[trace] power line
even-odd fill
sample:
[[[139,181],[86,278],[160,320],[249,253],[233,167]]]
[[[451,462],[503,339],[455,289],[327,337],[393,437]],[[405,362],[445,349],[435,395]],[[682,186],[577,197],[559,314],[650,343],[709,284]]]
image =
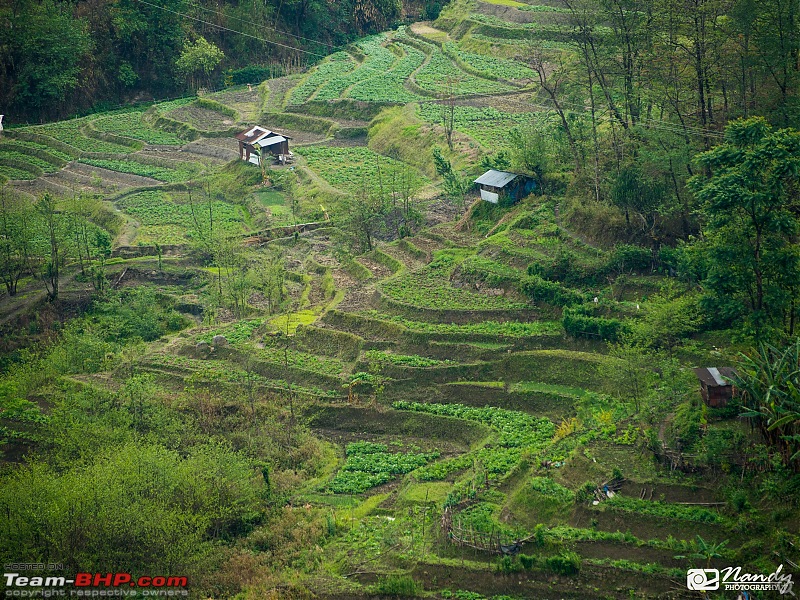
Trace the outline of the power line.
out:
[[[202,23],[211,27],[215,27],[222,30],[242,35],[266,43],[272,44],[289,50],[323,58],[327,56],[323,54],[297,48],[240,31],[220,25],[206,21],[202,19],[149,2],[146,0],[138,0],[140,3],[168,12]]]
[[[344,46],[335,46],[331,44],[310,38],[308,38],[294,34],[272,27],[265,25],[258,25],[259,28],[272,30],[283,35],[289,36],[297,39],[314,43],[336,49],[342,48]],[[253,22],[244,19],[228,15],[224,12],[218,11],[199,5],[198,5],[193,8],[195,8],[216,14],[225,18],[238,21],[244,23],[251,23]]]

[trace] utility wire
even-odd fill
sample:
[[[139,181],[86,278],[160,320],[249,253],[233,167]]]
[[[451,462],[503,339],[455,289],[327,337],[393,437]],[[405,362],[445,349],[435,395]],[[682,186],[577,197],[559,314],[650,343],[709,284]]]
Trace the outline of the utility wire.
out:
[[[314,43],[334,49],[342,48],[345,46],[335,46],[322,41],[297,35],[266,25],[258,25],[259,28],[272,30],[283,35],[289,36],[297,39]],[[198,4],[194,8],[213,13],[231,20],[235,20],[244,23],[252,23],[252,21],[233,16],[227,15],[226,13],[208,8]]]
[[[226,31],[239,34],[262,42],[272,44],[290,50],[325,59],[328,56],[314,52],[294,47],[220,25],[144,0],[137,0],[141,3],[174,14]],[[638,122],[649,122],[649,127],[679,135],[691,134],[697,136],[703,136],[723,138],[723,134],[698,128],[649,119],[641,117]],[[537,108],[541,110],[550,111],[554,110],[553,106],[521,101],[507,98],[510,103],[524,107]],[[463,100],[499,96],[496,92],[495,93],[471,94],[451,97],[454,100]],[[571,114],[582,115],[586,114],[586,107],[566,101],[560,102],[564,106],[578,107],[582,110],[568,109],[564,111]],[[336,48],[328,44],[300,36],[295,36],[270,27],[264,27],[271,30],[305,40]],[[445,98],[432,99],[418,101],[418,103],[441,103]],[[618,121],[609,115],[601,115],[605,120],[612,123]],[[222,16],[227,16],[211,9],[203,9]],[[520,93],[532,92],[535,90],[520,90]],[[244,21],[235,17],[228,17],[236,20]]]
[[[230,32],[239,34],[262,42],[272,44],[290,50],[322,58],[324,58],[328,55],[321,54],[311,51],[305,50],[263,38],[227,27],[206,21],[202,19],[149,2],[146,0],[138,0],[140,3],[171,13],[202,23],[206,25]]]

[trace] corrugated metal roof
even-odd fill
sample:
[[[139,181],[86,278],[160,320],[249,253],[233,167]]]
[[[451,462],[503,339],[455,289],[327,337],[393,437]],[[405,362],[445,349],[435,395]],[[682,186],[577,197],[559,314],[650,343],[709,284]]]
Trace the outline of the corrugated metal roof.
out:
[[[722,367],[716,368],[713,367],[709,368],[697,368],[693,369],[697,377],[704,383],[709,386],[716,387],[726,387],[732,385],[732,384],[724,378],[732,379],[736,374],[734,369],[730,367]]]
[[[240,133],[235,136],[238,140],[246,142],[250,142],[253,138],[257,138],[268,134],[272,132],[262,127],[258,126],[253,127]]]
[[[515,179],[519,175],[512,173],[494,170],[493,169],[488,171],[473,182],[480,185],[487,185],[499,188],[503,187]]]
[[[259,146],[263,147],[272,145],[288,140],[284,136],[276,135],[271,137],[267,137],[256,142]]]

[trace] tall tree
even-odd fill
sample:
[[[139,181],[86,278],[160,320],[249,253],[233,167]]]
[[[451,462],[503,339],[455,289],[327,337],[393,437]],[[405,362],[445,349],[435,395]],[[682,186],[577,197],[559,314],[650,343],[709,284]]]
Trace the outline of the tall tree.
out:
[[[791,335],[794,331],[797,306],[797,283],[800,279],[800,248],[796,242],[800,227],[800,202],[797,195],[800,182],[800,132],[789,129],[774,130],[762,117],[732,122],[726,129],[724,143],[697,157],[697,162],[712,173],[709,177],[695,176],[689,183],[702,205],[705,224],[703,231],[707,241],[708,275],[705,283],[709,294],[744,304],[747,308],[747,317],[757,337],[765,336],[767,327],[784,327]]]
[[[201,85],[210,85],[210,76],[224,58],[224,54],[218,47],[201,36],[193,42],[186,41],[180,55],[176,61],[176,69],[189,83],[191,89],[196,89]]]
[[[18,283],[23,274],[30,270],[31,266],[32,253],[31,240],[33,236],[33,217],[32,210],[22,202],[12,196],[9,189],[4,184],[0,189],[0,276],[10,297],[16,295]]]
[[[81,80],[82,64],[91,50],[91,41],[84,20],[74,18],[70,11],[70,6],[53,0],[45,0],[41,2],[20,2],[0,9],[0,50],[0,62],[6,63],[6,68],[13,72],[12,85],[0,91],[0,98],[11,102],[13,106],[44,118],[56,103],[64,102],[79,85]]]
[[[47,248],[41,262],[41,270],[39,274],[46,288],[48,300],[53,301],[58,299],[59,291],[59,285],[60,269],[66,257],[65,252],[66,225],[63,214],[59,209],[56,198],[46,192],[36,203],[36,207],[40,220],[42,235],[47,241]]]

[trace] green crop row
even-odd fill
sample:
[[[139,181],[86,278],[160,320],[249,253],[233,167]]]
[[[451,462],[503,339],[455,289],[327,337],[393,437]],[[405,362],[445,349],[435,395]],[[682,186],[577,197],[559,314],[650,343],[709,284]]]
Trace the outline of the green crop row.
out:
[[[89,137],[84,134],[82,129],[85,124],[85,119],[72,120],[26,128],[22,131],[44,135],[69,145],[79,150],[86,152],[117,153],[129,153],[134,152],[135,148]]]
[[[481,334],[508,337],[523,337],[549,335],[560,335],[562,331],[561,324],[556,321],[506,322],[484,321],[479,323],[460,325],[444,323],[432,323],[415,321],[399,316],[380,315],[375,311],[371,311],[370,315],[402,325],[411,331],[423,333],[454,334]]]
[[[504,112],[492,107],[480,107],[456,106],[454,113],[454,123],[455,129],[471,137],[487,149],[499,149],[511,147],[507,132],[515,127],[524,127],[532,121],[534,113],[512,113]],[[441,123],[441,107],[436,104],[419,104],[418,113],[423,120],[432,123]]]
[[[0,147],[0,159],[12,160],[30,164],[39,168],[45,172],[54,172],[59,170],[59,167],[51,163],[36,157],[16,151],[5,146]]]
[[[441,51],[437,50],[432,54],[428,63],[415,75],[416,83],[424,90],[436,93],[474,94],[497,93],[515,89],[509,85],[468,74],[459,68],[446,56]]]
[[[425,58],[425,54],[417,49],[407,45],[398,45],[404,52],[404,56],[396,62],[393,68],[388,72],[376,75],[357,84],[349,91],[348,96],[357,100],[406,103],[419,99],[419,96],[405,89],[403,84],[417,68],[421,66]]]
[[[0,174],[10,180],[31,180],[37,177],[36,173],[15,167],[0,164]]]
[[[511,301],[502,296],[488,295],[475,292],[465,288],[459,288],[449,285],[450,275],[458,263],[456,258],[440,251],[436,253],[436,258],[423,269],[413,272],[406,272],[381,284],[380,289],[388,297],[401,303],[422,308],[468,310],[519,309],[528,308],[527,304]]]
[[[317,92],[315,99],[322,100],[329,100],[341,98],[346,90],[350,87],[369,78],[383,74],[390,70],[397,57],[382,45],[386,38],[385,33],[368,37],[358,41],[354,45],[356,50],[364,54],[364,61],[355,69],[339,77],[333,78]]]
[[[491,79],[515,80],[520,79],[533,79],[535,75],[533,70],[516,61],[501,59],[489,56],[462,51],[455,42],[447,42],[444,46],[444,52],[462,62],[469,68],[481,76]]]
[[[479,408],[458,404],[421,403],[404,401],[397,401],[392,404],[394,409],[413,411],[453,417],[483,423],[497,430],[500,434],[499,443],[506,448],[523,448],[537,450],[544,448],[551,440],[555,431],[554,425],[549,419],[535,417],[526,413],[493,407],[487,407]]]
[[[421,467],[439,456],[439,452],[421,453],[389,453],[385,445],[369,442],[353,442],[346,447],[346,454],[347,458],[345,464],[327,486],[330,491],[340,494],[353,494],[362,493],[371,488],[392,480],[395,476],[405,474]]]
[[[218,381],[236,384],[253,383],[270,388],[283,390],[289,388],[289,384],[285,380],[266,378],[256,373],[238,369],[229,361],[210,359],[199,359],[173,354],[149,354],[145,364],[152,367],[165,367],[184,371],[197,378],[209,381]],[[336,396],[338,392],[330,390],[324,390],[317,387],[304,387],[293,383],[291,387],[294,392],[317,396]]]
[[[364,355],[366,359],[371,362],[384,363],[402,366],[415,367],[421,368],[441,365],[444,364],[454,364],[454,362],[449,360],[440,360],[414,355],[405,355],[377,350],[368,350]]]
[[[149,165],[144,164],[130,160],[104,159],[81,159],[80,162],[90,165],[99,167],[119,172],[132,174],[151,178],[170,183],[188,180],[197,174],[196,167],[187,163],[180,163],[179,168],[172,168]]]
[[[300,85],[293,89],[290,98],[290,104],[301,104],[305,102],[313,95],[315,91],[329,82],[341,78],[355,69],[355,64],[352,58],[348,53],[341,51],[332,54],[316,66]]]
[[[262,349],[253,350],[253,354],[258,358],[275,364],[284,365],[333,376],[338,376],[346,369],[341,360],[330,357],[325,357],[292,349],[286,348],[281,341],[273,340]]]
[[[229,344],[237,344],[246,341],[250,339],[254,331],[264,324],[264,319],[255,319],[249,320],[239,321],[229,327],[218,329],[199,335],[197,340],[211,343],[215,335],[224,335]]]
[[[355,192],[365,185],[372,186],[378,179],[380,173],[388,182],[391,178],[392,173],[406,173],[411,169],[411,176],[416,185],[427,183],[427,179],[400,161],[380,155],[365,147],[347,147],[307,146],[293,150],[305,158],[311,168],[331,184]]]
[[[610,509],[625,512],[632,512],[666,518],[713,524],[722,524],[726,522],[726,518],[717,511],[707,508],[695,506],[687,506],[662,502],[642,500],[621,496],[617,494],[603,505]]]
[[[192,212],[192,206],[188,203],[179,203],[174,201],[170,195],[160,190],[147,190],[125,197],[116,204],[125,212],[134,216],[143,225],[177,225],[190,230],[194,229],[196,225]],[[224,229],[232,229],[241,228],[242,215],[239,208],[235,205],[215,200],[212,204],[212,211],[215,227],[219,226]],[[207,227],[206,216],[209,212],[207,203],[195,203],[194,210],[201,227]]]
[[[184,142],[172,133],[155,129],[143,121],[141,112],[130,112],[102,117],[92,121],[92,125],[96,130],[128,137],[140,140],[149,144],[170,145],[180,145]]]
[[[45,158],[48,154],[54,157],[68,162],[73,160],[73,156],[61,151],[41,143],[14,138],[14,139],[4,143],[0,146],[4,149],[15,150],[19,151],[19,147],[27,148],[34,152],[45,152]]]
[[[414,477],[420,481],[427,481],[444,480],[450,475],[471,467],[473,466],[474,458],[473,454],[464,454],[459,456],[440,461],[421,467],[414,472]]]

